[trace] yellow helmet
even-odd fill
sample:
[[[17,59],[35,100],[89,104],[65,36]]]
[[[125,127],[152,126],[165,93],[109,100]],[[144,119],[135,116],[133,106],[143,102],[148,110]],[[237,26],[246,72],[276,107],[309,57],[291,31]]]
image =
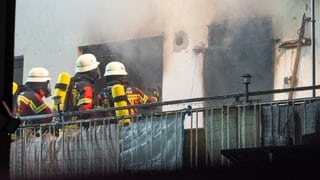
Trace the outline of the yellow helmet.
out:
[[[85,72],[90,71],[96,68],[97,68],[100,63],[96,60],[96,57],[92,54],[83,54],[79,56],[76,63],[76,72]]]
[[[42,67],[35,67],[31,69],[28,74],[27,82],[45,82],[52,79],[49,77],[49,73],[47,69]]]
[[[107,64],[105,68],[105,72],[104,76],[117,75],[127,75],[128,73],[127,74],[126,69],[124,65],[120,62],[116,61],[112,61]]]

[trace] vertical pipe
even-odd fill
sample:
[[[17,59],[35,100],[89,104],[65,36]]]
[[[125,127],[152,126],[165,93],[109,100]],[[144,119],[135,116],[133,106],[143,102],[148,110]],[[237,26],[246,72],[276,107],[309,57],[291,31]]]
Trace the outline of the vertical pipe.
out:
[[[37,151],[39,152],[38,156],[39,154],[38,158],[39,156],[38,166],[38,170],[37,174],[39,179],[41,179],[42,176],[43,178],[43,163],[42,165],[43,161],[42,157],[43,155],[43,149],[42,147],[44,142],[43,141],[43,136],[41,134],[43,132],[42,127],[40,124],[40,144],[39,142],[40,145],[35,152]],[[35,128],[34,132],[35,136],[37,132]]]
[[[224,149],[224,108],[222,105],[221,110],[221,145],[220,150]],[[221,162],[222,166],[224,165],[223,156],[221,156]]]
[[[192,113],[191,117],[190,130],[190,137],[189,135],[190,141],[190,168],[193,168],[193,117],[194,117]]]
[[[196,114],[196,120],[195,135],[195,167],[197,170],[198,166],[198,147],[199,143],[198,138],[199,138],[198,136],[198,132],[199,128],[198,130],[199,115],[199,111],[197,111]]]
[[[145,152],[144,163],[145,169],[148,169],[148,153],[149,155],[148,150],[148,146],[151,141],[150,139],[149,141],[150,136],[148,135],[150,131],[149,130],[148,126],[149,120],[148,121],[149,116],[146,116],[145,121],[145,132],[148,132],[146,133],[147,137],[146,137]],[[152,116],[150,116],[150,119],[152,119]]]
[[[247,111],[247,107],[248,109],[249,107],[250,106],[246,105],[242,107],[244,108],[243,109],[241,117],[241,139],[242,147],[246,147],[247,146],[246,143],[247,143],[246,140],[246,123],[247,113],[246,115]]]
[[[272,144],[270,145],[275,146],[274,139],[274,133],[273,128],[274,130],[274,126],[273,123],[274,125],[273,112],[273,105],[271,102],[270,107],[270,134],[271,134],[270,138],[271,138],[270,142],[267,142]],[[271,144],[267,144],[269,145]]]
[[[165,118],[164,123],[165,123],[164,128],[164,134],[165,132],[164,137],[164,142],[162,146],[162,147],[166,147],[166,144],[164,143],[168,142],[168,127],[169,129],[168,124],[168,114],[165,114]],[[165,148],[164,151],[164,169],[167,169],[167,158],[165,157],[168,157],[168,148]]]
[[[237,136],[237,148],[241,148],[241,118],[240,114],[241,108],[239,105],[237,108],[237,121],[236,119],[237,123],[236,121]]]
[[[149,156],[151,160],[150,163],[149,167],[150,167],[151,170],[153,167],[153,159],[152,161],[153,153],[153,142],[154,144],[153,139],[153,135],[154,137],[153,130],[154,127],[153,122],[153,118],[151,118],[150,127],[151,129],[150,134],[151,132],[150,139],[150,156]],[[162,120],[162,115],[160,118],[161,122]]]
[[[317,96],[316,95],[315,92],[316,76],[316,69],[315,65],[316,67],[315,50],[315,1],[313,0],[311,0],[311,18],[312,28],[311,33],[312,39],[311,37],[312,49],[312,79],[313,77],[312,81],[313,85],[312,83],[313,89],[313,97]]]
[[[252,132],[254,136],[254,140],[253,144],[254,142],[254,147],[257,147],[257,136],[258,138],[257,133],[257,123],[258,125],[257,121],[257,117],[256,113],[257,115],[256,108],[256,104],[254,104],[253,107],[253,132]]]
[[[214,120],[214,112],[212,107],[210,110],[211,112],[209,113],[211,113],[210,128],[210,157],[214,157],[214,149],[213,151],[214,145],[213,141],[214,142],[213,140],[214,136],[213,132],[214,134],[213,126],[214,128],[213,124]],[[211,160],[211,167],[213,167],[213,162],[215,161]]]
[[[263,124],[262,119],[263,119],[262,116],[262,107],[260,103],[259,105],[259,115],[257,127],[259,128],[257,128],[258,130],[258,140],[257,138],[258,142],[258,147],[262,147],[260,146],[262,145],[264,141],[263,142],[263,138],[262,134],[263,136],[263,133],[262,122]]]
[[[294,117],[295,105],[294,101],[292,104],[292,109],[291,107],[292,110],[291,115],[290,113],[293,127],[292,134],[293,141],[293,145],[296,145],[296,139],[297,141],[296,136],[296,125]]]
[[[250,102],[249,101],[248,90],[248,83],[246,83],[245,85],[245,89],[246,103]]]
[[[227,106],[227,122],[226,127],[227,145],[226,149],[230,149],[230,106]],[[229,165],[230,161],[227,161],[227,165]]]

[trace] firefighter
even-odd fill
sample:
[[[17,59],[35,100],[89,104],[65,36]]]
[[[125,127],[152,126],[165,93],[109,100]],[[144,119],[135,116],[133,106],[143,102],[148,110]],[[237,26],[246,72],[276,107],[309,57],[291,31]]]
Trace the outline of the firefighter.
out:
[[[115,107],[116,101],[121,101],[125,100],[122,97],[126,98],[127,105],[134,105],[139,104],[154,103],[158,101],[157,96],[152,96],[148,95],[141,89],[132,85],[129,81],[128,74],[124,65],[124,64],[118,61],[113,61],[106,64],[104,76],[106,82],[106,86],[100,94],[101,98],[101,103],[103,107]],[[120,92],[120,96],[115,97],[114,92],[119,90],[118,85],[122,85],[124,89],[125,97]],[[134,115],[138,113],[138,108],[133,108],[129,110],[129,115]],[[109,112],[108,116],[109,115],[113,116],[117,114],[113,112]]]
[[[97,61],[96,57],[92,54],[87,53],[89,54],[83,54],[78,57],[76,63],[76,68],[75,70],[76,72],[72,79],[73,83],[69,86],[73,86],[72,95],[71,106],[70,103],[70,99],[68,100],[69,102],[65,105],[68,106],[66,109],[69,110],[81,111],[94,109],[97,104],[98,106],[98,104],[94,102],[97,102],[95,94],[95,90],[94,85],[101,77],[99,66],[100,62]],[[84,115],[80,117],[83,118],[89,118],[89,116],[88,115]],[[69,107],[72,106],[74,107]]]
[[[43,97],[48,98],[51,94],[51,86],[50,82],[51,78],[50,79],[49,73],[47,69],[42,67],[33,67],[28,73],[27,81],[24,85],[20,86],[17,93],[16,108],[16,116],[25,116],[45,114],[52,114],[51,110],[48,105],[44,102]],[[32,121],[32,123],[47,123],[51,122],[51,118],[45,118],[41,119]]]

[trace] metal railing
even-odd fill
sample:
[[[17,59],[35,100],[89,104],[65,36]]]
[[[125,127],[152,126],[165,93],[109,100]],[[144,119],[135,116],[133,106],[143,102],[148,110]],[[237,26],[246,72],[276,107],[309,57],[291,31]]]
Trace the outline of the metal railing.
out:
[[[154,171],[176,171],[184,169],[195,169],[205,167],[222,167],[230,165],[230,161],[221,154],[221,150],[228,149],[255,147],[281,146],[286,145],[301,144],[303,135],[319,131],[320,127],[318,118],[319,98],[309,98],[275,101],[238,101],[243,97],[287,92],[294,89],[253,92],[220,96],[198,98],[124,107],[93,110],[82,112],[65,112],[34,116],[21,117],[22,124],[15,134],[17,139],[11,143],[10,168],[11,179],[32,178],[40,178],[52,176],[59,176],[100,175]],[[158,107],[134,116],[112,117],[103,116],[107,111],[131,107],[144,108],[150,106]],[[45,124],[29,124],[30,120],[40,119],[52,117],[55,121]],[[236,101],[230,104],[216,105],[213,101],[232,98]],[[79,117],[94,114],[99,115],[91,118],[67,121],[68,117],[75,116]],[[131,125],[124,125],[121,120],[131,118]],[[301,87],[293,90],[308,90],[316,87]],[[186,128],[187,123],[190,127]],[[62,115],[63,119],[59,119]]]

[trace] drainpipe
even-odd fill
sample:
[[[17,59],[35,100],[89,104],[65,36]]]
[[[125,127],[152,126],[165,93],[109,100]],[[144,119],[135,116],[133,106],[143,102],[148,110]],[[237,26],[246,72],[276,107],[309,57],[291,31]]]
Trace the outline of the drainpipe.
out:
[[[314,98],[316,96],[315,92],[316,78],[316,63],[315,42],[315,0],[311,0],[311,24],[312,22],[311,34],[312,52],[312,81],[313,90],[312,92]]]

